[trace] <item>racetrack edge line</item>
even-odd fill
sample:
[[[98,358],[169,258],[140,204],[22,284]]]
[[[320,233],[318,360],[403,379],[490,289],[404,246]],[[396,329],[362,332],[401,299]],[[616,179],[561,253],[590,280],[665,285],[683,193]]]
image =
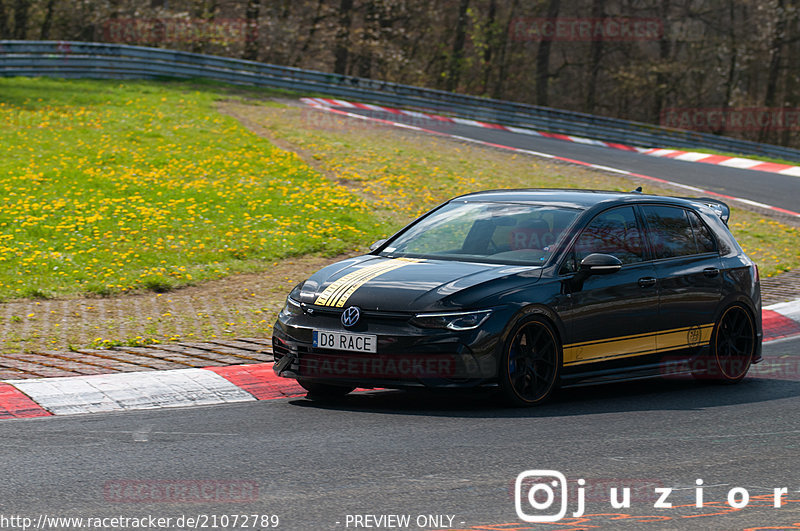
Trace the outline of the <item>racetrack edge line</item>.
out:
[[[708,190],[622,169],[587,162],[556,155],[489,142],[462,136],[449,134],[424,128],[377,118],[364,116],[320,105],[307,104],[312,108],[345,116],[392,126],[460,140],[490,147],[498,148],[561,161],[601,170],[622,174],[685,189],[696,192],[774,211],[783,214],[800,218],[800,213],[778,207],[757,202],[748,199],[722,194]]]

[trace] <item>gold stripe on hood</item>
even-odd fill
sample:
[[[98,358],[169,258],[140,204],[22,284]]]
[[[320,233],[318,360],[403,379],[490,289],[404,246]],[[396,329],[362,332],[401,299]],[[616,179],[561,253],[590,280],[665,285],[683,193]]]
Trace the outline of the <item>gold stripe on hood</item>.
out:
[[[332,283],[318,296],[314,302],[315,305],[338,307],[343,307],[351,295],[360,287],[367,282],[387,272],[409,265],[420,262],[419,260],[405,259],[391,259],[377,264],[366,266],[342,277]]]

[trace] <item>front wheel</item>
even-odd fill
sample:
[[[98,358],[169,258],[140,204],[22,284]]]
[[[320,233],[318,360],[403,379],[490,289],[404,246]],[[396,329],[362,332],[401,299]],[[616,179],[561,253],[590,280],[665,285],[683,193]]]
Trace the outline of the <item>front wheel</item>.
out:
[[[505,346],[500,365],[500,387],[507,402],[514,406],[531,406],[541,404],[548,399],[557,386],[562,360],[561,347],[550,324],[540,317],[534,316],[523,319],[514,327]]]
[[[701,376],[726,383],[737,383],[744,378],[750,367],[756,347],[756,333],[755,326],[752,316],[743,306],[733,305],[725,310],[716,323],[711,339],[709,361],[706,373]]]
[[[338,398],[346,395],[356,388],[352,386],[346,386],[334,385],[298,379],[297,381],[299,385],[308,391],[309,396],[316,398]]]

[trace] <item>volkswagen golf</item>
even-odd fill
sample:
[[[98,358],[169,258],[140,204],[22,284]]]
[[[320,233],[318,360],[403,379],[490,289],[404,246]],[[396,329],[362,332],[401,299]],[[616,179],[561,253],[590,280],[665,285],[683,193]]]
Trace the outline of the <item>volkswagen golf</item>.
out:
[[[744,378],[751,364],[761,361],[761,300],[757,266],[743,251],[727,227],[729,206],[715,199],[665,197],[634,192],[529,189],[485,191],[456,197],[432,210],[387,239],[375,243],[368,254],[330,264],[293,288],[274,327],[273,342],[276,375],[296,379],[312,396],[331,397],[361,388],[441,388],[498,387],[509,403],[524,406],[542,403],[556,388],[682,374],[734,383]]]

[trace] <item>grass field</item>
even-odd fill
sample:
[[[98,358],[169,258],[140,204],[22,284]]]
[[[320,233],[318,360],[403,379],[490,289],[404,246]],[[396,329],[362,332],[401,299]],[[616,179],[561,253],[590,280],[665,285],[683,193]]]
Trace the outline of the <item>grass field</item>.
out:
[[[321,176],[293,153],[281,150],[214,110],[215,92],[172,85],[36,79],[0,79],[0,298],[39,297],[87,292],[104,295],[141,288],[163,291],[179,285],[261,268],[278,259],[311,253],[342,253],[380,232],[368,220],[369,205],[344,187]]]
[[[360,252],[431,207],[454,195],[480,189],[511,187],[561,187],[629,190],[642,183],[647,193],[684,194],[589,169],[338,117],[293,104],[270,101],[274,93],[206,84],[0,79],[0,297],[8,301],[0,307],[0,352],[230,337],[266,337],[288,290],[335,254]],[[800,267],[800,229],[734,206],[730,227],[765,276]],[[161,294],[189,283],[196,287]]]

